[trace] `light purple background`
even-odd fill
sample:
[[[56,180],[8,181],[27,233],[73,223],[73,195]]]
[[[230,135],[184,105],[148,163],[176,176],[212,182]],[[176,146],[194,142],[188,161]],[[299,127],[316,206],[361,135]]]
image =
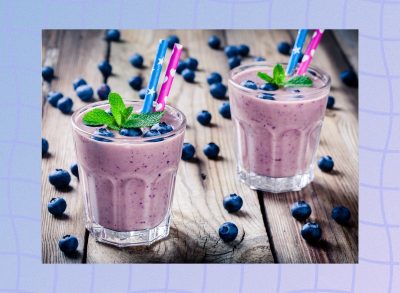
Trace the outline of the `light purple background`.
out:
[[[329,1],[317,0],[284,1],[280,0],[186,0],[100,1],[88,0],[6,1],[0,0],[0,41],[1,45],[0,70],[2,108],[0,114],[0,292],[267,292],[400,292],[400,90],[400,1],[356,0]],[[41,28],[296,28],[305,26],[327,28],[356,28],[360,29],[360,200],[360,265],[74,265],[41,265],[40,250],[40,163],[41,79],[40,75],[41,57]]]

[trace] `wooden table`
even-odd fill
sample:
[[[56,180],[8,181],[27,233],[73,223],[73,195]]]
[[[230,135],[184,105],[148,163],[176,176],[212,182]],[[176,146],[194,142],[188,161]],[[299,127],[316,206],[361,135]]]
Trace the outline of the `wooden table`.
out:
[[[232,121],[223,118],[217,111],[221,101],[211,98],[205,77],[212,71],[221,72],[226,85],[229,70],[224,52],[210,49],[207,45],[208,36],[217,34],[224,44],[250,44],[251,56],[262,56],[273,62],[285,62],[289,58],[276,52],[276,44],[281,41],[291,41],[296,36],[296,31],[273,30],[187,31],[144,30],[122,31],[122,42],[112,43],[109,49],[103,38],[104,31],[95,30],[43,31],[43,64],[54,66],[57,77],[51,84],[43,83],[43,113],[42,136],[48,139],[50,146],[50,155],[42,159],[42,255],[44,263],[202,263],[353,263],[358,261],[358,103],[357,90],[346,87],[339,81],[339,72],[350,67],[357,68],[357,31],[334,33],[327,31],[312,63],[328,72],[332,78],[332,94],[336,99],[335,109],[327,111],[323,127],[318,155],[330,154],[335,160],[334,172],[327,174],[317,169],[314,182],[299,192],[276,194],[253,191],[237,180],[234,146],[234,131]],[[59,192],[50,185],[47,178],[49,173],[56,168],[69,169],[70,164],[76,160],[71,133],[70,115],[64,115],[46,102],[45,95],[50,90],[58,90],[74,100],[74,110],[84,105],[73,91],[72,81],[79,76],[84,77],[95,90],[103,80],[96,65],[108,55],[114,72],[107,82],[113,90],[118,92],[126,99],[138,99],[138,93],[130,88],[127,81],[130,77],[142,73],[147,83],[158,39],[176,32],[185,48],[183,57],[192,56],[199,60],[199,69],[196,73],[196,83],[188,84],[178,75],[175,80],[169,103],[181,109],[187,115],[188,123],[185,140],[195,145],[197,149],[197,163],[181,162],[178,173],[172,211],[173,219],[169,237],[148,247],[138,247],[119,249],[96,242],[84,228],[84,209],[77,179],[73,178],[70,192]],[[297,200],[305,200],[311,205],[313,212],[311,218],[319,222],[323,230],[323,241],[317,246],[310,246],[300,236],[301,224],[290,215],[290,205]],[[64,234],[74,234],[80,241],[77,255],[67,258],[58,248],[58,241]],[[235,222],[241,231],[234,243],[225,243],[218,237],[217,228],[225,221]],[[54,196],[62,196],[67,200],[68,206],[65,217],[57,219],[47,212],[47,202]],[[222,206],[222,198],[232,192],[243,196],[244,205],[241,211],[235,214],[228,214]],[[349,226],[339,226],[330,217],[331,209],[337,205],[344,205],[350,208],[353,216]],[[220,145],[222,159],[217,161],[208,160],[202,152],[203,146],[212,141]],[[213,125],[208,127],[201,126],[196,120],[196,114],[203,109],[208,109],[212,114]],[[142,70],[134,69],[129,62],[129,57],[136,51],[144,56],[146,68]],[[250,56],[244,62],[252,61]]]

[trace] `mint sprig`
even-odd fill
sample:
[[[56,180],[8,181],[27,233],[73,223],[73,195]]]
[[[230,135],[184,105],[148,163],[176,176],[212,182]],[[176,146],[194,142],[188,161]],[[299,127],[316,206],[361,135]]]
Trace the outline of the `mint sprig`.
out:
[[[108,97],[112,115],[111,115],[104,110],[97,108],[93,109],[85,114],[82,119],[84,124],[91,126],[97,126],[106,125],[110,129],[118,131],[122,128],[133,128],[150,127],[160,122],[160,120],[166,111],[159,112],[143,113],[133,113],[133,106],[126,107],[121,97],[118,93],[112,92]]]
[[[266,73],[262,72],[257,72],[257,76],[268,83],[273,84],[279,87],[311,87],[313,84],[313,82],[309,77],[305,76],[296,76],[286,81],[286,74],[284,69],[282,65],[278,64],[274,67],[273,71],[273,75],[272,77]]]

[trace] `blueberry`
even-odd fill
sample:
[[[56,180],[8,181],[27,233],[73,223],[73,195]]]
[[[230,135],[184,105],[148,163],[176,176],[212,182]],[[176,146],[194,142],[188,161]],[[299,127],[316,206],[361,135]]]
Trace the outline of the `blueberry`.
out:
[[[68,97],[62,97],[64,98],[59,99],[57,103],[57,107],[62,113],[66,114],[70,113],[72,109],[73,103],[72,99]]]
[[[103,100],[107,99],[109,94],[111,91],[110,87],[106,84],[102,84],[98,87],[97,92],[97,94],[99,98]]]
[[[119,132],[120,135],[132,137],[137,137],[142,135],[142,132],[140,128],[131,128],[125,129],[127,128],[122,128]]]
[[[213,49],[219,49],[219,48],[221,44],[221,42],[218,36],[214,35],[213,35],[209,37],[208,42],[209,47]]]
[[[137,53],[136,53],[129,59],[131,60],[129,60],[132,65],[133,66],[137,68],[143,68],[143,64],[144,60],[142,56],[143,55],[141,55]]]
[[[139,92],[139,98],[143,100],[143,98],[144,100],[146,95],[147,89],[147,88],[142,88]]]
[[[229,58],[236,56],[239,54],[239,51],[237,47],[232,45],[229,45],[225,47],[224,50],[225,55]]]
[[[185,161],[191,160],[194,156],[195,152],[195,149],[193,145],[189,143],[184,143],[183,146],[182,150],[182,154],[181,159]]]
[[[119,30],[113,29],[109,29],[111,30],[106,30],[105,35],[105,39],[108,41],[114,41],[116,42],[120,40],[120,34]]]
[[[98,64],[98,68],[102,74],[104,78],[108,78],[111,75],[112,71],[112,67],[110,63],[106,60],[104,60]]]
[[[52,91],[48,93],[47,100],[53,107],[57,107],[57,103],[63,96],[62,92]]]
[[[209,74],[207,78],[207,82],[210,86],[211,85],[215,83],[222,82],[222,77],[219,73],[215,72],[211,72],[213,73],[210,73],[210,76]]]
[[[175,43],[179,43],[180,42],[179,38],[175,35],[171,35],[167,37],[168,47],[169,49],[173,49]]]
[[[302,227],[301,231],[301,235],[307,242],[316,244],[321,238],[322,236],[322,231],[320,225],[317,223],[312,222],[308,222]]]
[[[232,69],[240,65],[241,64],[241,60],[238,56],[234,56],[230,58],[229,57],[228,62],[229,68]]]
[[[48,141],[44,138],[42,138],[42,156],[48,153],[49,145]]]
[[[299,202],[295,202],[291,207],[291,213],[294,218],[300,221],[302,221],[306,219],[310,216],[312,211],[310,205],[304,201],[297,201]]]
[[[54,77],[54,69],[52,67],[48,66],[44,66],[42,69],[42,78],[46,81],[50,82]]]
[[[207,110],[203,110],[197,114],[197,120],[200,124],[204,126],[209,125],[211,120],[212,116]]]
[[[204,154],[210,159],[217,159],[220,149],[217,144],[216,144],[212,142],[208,144],[207,144],[203,149]]]
[[[237,236],[238,234],[238,230],[237,226],[233,223],[230,222],[226,222],[220,226],[219,231],[219,235],[221,239],[225,242],[230,242],[234,240]]]
[[[91,87],[88,85],[80,85],[76,90],[77,95],[81,100],[86,102],[91,100],[93,97],[94,92],[93,91],[92,87]]]
[[[84,85],[88,84],[87,83],[83,78],[78,78],[73,81],[73,87],[75,91],[79,86]]]
[[[277,45],[277,49],[279,53],[286,55],[290,55],[290,53],[291,47],[289,43],[285,42],[281,42]]]
[[[78,239],[74,236],[70,235],[66,235],[61,239],[60,239],[58,244],[61,251],[62,251],[66,254],[71,254],[75,252],[77,250],[78,246]]]
[[[173,131],[173,127],[172,126],[165,123],[165,122],[161,122],[157,124],[156,124],[151,127],[151,130],[157,130],[160,134],[164,134]]]
[[[158,130],[154,129],[150,129],[150,130],[146,132],[146,133],[142,136],[146,138],[149,137],[153,137],[161,135],[161,134]],[[156,142],[161,141],[164,139],[162,138],[157,138],[159,139],[148,140],[151,142]]]
[[[107,109],[105,112],[111,116],[113,116],[113,113],[112,115],[111,109]]]
[[[329,156],[322,156],[318,161],[318,166],[321,170],[325,172],[329,172],[333,169],[334,165],[334,163],[333,159]]]
[[[266,59],[262,57],[255,57],[254,60],[256,62],[261,62],[266,61]]]
[[[186,62],[185,62],[181,60],[180,60],[177,67],[176,71],[178,74],[182,74],[183,70],[187,68],[187,66]]]
[[[70,169],[71,173],[76,177],[79,179],[78,166],[79,165],[75,162],[71,164]]]
[[[342,72],[341,71],[340,78],[344,84],[350,87],[358,87],[358,79],[357,75],[354,71],[350,70],[346,70]]]
[[[131,78],[128,82],[132,89],[139,91],[142,87],[143,79],[141,76],[135,76]]]
[[[242,44],[238,46],[238,51],[239,55],[242,55],[240,56],[245,57],[249,55],[250,50],[249,46],[245,45],[246,44]]]
[[[236,212],[240,210],[243,204],[243,202],[242,198],[238,195],[234,193],[235,194],[231,194],[228,196],[224,197],[223,201],[223,205],[226,210],[230,213],[232,213]]]
[[[332,96],[328,96],[327,103],[327,107],[328,109],[332,109],[334,106],[335,102],[335,98]]]
[[[261,90],[268,91],[274,91],[278,89],[279,88],[276,84],[270,83],[265,83],[259,87]]]
[[[342,206],[338,206],[334,208],[333,209],[331,213],[331,217],[338,223],[342,225],[344,225],[348,223],[351,217],[351,213],[349,209],[346,207]]]
[[[49,176],[48,176],[50,184],[51,184],[57,188],[64,188],[68,187],[71,180],[71,176],[70,175],[66,170],[60,169],[56,169],[56,170],[49,174]]]
[[[241,82],[240,85],[247,88],[255,90],[258,88],[256,83],[250,80],[245,80]]]
[[[227,119],[231,119],[231,115],[230,104],[229,102],[223,102],[219,108],[219,112],[221,115],[223,117]]]
[[[182,75],[185,81],[189,82],[193,82],[195,78],[195,72],[190,69],[187,68],[182,71]]]
[[[221,83],[219,82],[217,83],[215,83],[210,86],[210,92],[213,97],[217,99],[224,99],[227,91],[227,87]]]
[[[67,205],[66,201],[63,198],[59,197],[57,198],[52,198],[49,202],[47,206],[49,212],[53,215],[57,217],[59,217],[63,214],[66,209]]]
[[[184,63],[185,61],[187,68],[192,69],[190,70],[196,71],[198,66],[198,62],[197,59],[193,58],[194,57],[190,57],[186,59],[185,59]]]
[[[98,141],[105,142],[111,142],[111,140],[103,138],[102,137],[110,137],[114,137],[114,134],[112,132],[105,128],[100,128],[94,132],[91,138]],[[103,136],[101,137],[98,136]]]
[[[263,94],[259,94],[258,97],[258,98],[266,100],[275,100],[275,99],[273,94],[265,93],[261,93]]]

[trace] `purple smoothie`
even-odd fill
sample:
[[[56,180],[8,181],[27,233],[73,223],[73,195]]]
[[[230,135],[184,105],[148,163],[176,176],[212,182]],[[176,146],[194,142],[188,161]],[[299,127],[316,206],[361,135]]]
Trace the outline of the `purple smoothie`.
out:
[[[257,76],[257,72],[262,71],[272,76],[272,67],[265,64],[256,63],[242,66],[232,71],[231,78],[229,82],[229,95],[231,104],[232,118],[235,124],[237,134],[238,164],[239,171],[249,176],[258,177],[262,182],[262,177],[277,178],[285,178],[301,176],[299,184],[303,185],[312,180],[313,173],[312,169],[326,107],[329,90],[329,77],[320,74],[316,71],[311,69],[307,75],[313,80],[313,88],[281,88],[275,91],[269,91],[253,90],[240,86],[241,81],[248,80],[255,81],[259,87],[266,82]],[[260,99],[259,95],[268,93],[273,95],[274,100]],[[267,190],[271,187],[253,186],[253,187]],[[301,178],[305,174],[308,179]],[[304,186],[294,188],[298,189]],[[257,185],[256,181],[253,185]]]
[[[86,211],[89,225],[99,225],[110,230],[120,232],[128,232],[155,228],[169,217],[176,175],[181,156],[185,127],[185,118],[182,113],[171,107],[166,106],[166,112],[161,120],[172,126],[174,130],[163,135],[149,138],[120,136],[117,131],[113,131],[115,138],[108,138],[110,142],[98,141],[92,138],[93,133],[100,127],[90,127],[83,124],[82,118],[85,113],[95,107],[107,110],[110,106],[106,101],[90,105],[73,115],[74,138],[79,168],[81,187],[84,193]],[[134,106],[134,109],[140,109],[143,102],[129,102],[126,106]],[[163,141],[153,141],[161,137]]]

